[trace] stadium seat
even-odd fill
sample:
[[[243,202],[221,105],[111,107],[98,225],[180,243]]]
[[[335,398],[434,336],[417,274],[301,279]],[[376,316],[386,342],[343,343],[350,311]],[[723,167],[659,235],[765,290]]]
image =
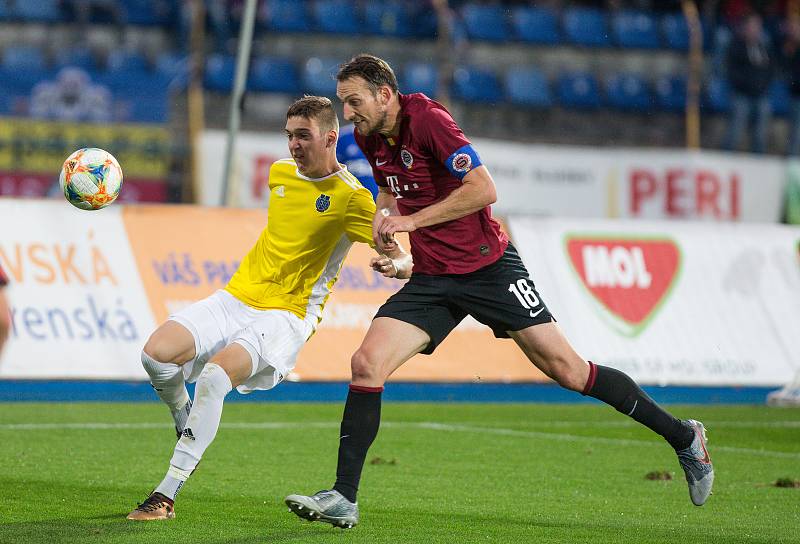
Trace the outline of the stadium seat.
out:
[[[431,63],[419,62],[412,62],[405,65],[402,72],[401,87],[402,92],[408,93],[419,92],[423,93],[429,97],[434,98],[437,96],[438,71],[435,65]]]
[[[412,33],[408,13],[403,4],[398,1],[389,1],[385,2],[368,2],[365,7],[364,14],[365,23],[363,28],[367,32],[382,35],[398,37],[409,37]]]
[[[664,44],[671,49],[682,51],[688,50],[689,46],[689,31],[687,22],[682,14],[679,13],[675,14],[666,14],[661,19],[660,26]]]
[[[412,2],[409,11],[409,18],[412,23],[412,32],[413,36],[426,39],[433,38],[438,34],[438,20],[435,12],[426,5],[428,3],[418,2]]]
[[[558,98],[560,103],[565,107],[579,109],[597,109],[601,104],[601,100],[596,79],[590,73],[584,72],[568,72],[560,76],[558,82]]]
[[[634,48],[655,49],[660,47],[660,43],[655,20],[652,16],[644,12],[636,11],[621,11],[613,16],[612,21],[612,32],[615,44],[624,48]]]
[[[335,75],[338,69],[341,59],[331,58],[310,57],[305,63],[302,69],[301,80],[302,92],[316,95],[327,96],[334,96],[336,93],[336,84]]]
[[[362,28],[355,9],[354,3],[348,0],[317,0],[313,5],[313,10],[316,21],[317,28],[324,32],[353,35],[362,33]]]
[[[157,0],[122,0],[122,10],[127,24],[148,26],[161,25],[166,25],[170,23],[171,13],[166,4]]]
[[[172,90],[181,90],[187,88],[189,77],[189,59],[185,54],[174,52],[163,52],[156,58],[155,67],[155,73],[169,80],[169,88]]]
[[[46,64],[44,54],[40,48],[34,46],[22,45],[9,46],[4,49],[2,58],[4,67],[11,70],[32,72],[45,70]]]
[[[503,95],[501,86],[495,74],[488,69],[475,67],[462,67],[455,70],[453,81],[453,93],[456,98],[469,102],[480,103],[497,103],[502,101]]]
[[[461,13],[467,34],[470,39],[500,42],[507,41],[510,37],[504,9],[499,5],[489,5],[467,4],[462,8]]]
[[[296,66],[291,60],[283,58],[269,57],[260,57],[253,62],[249,82],[249,87],[253,90],[263,92],[269,92],[297,94],[300,90],[300,82]]]
[[[702,106],[712,112],[719,113],[726,112],[731,108],[730,89],[730,85],[726,79],[719,77],[712,77],[707,83],[704,90],[703,97]]]
[[[536,107],[548,107],[552,105],[552,98],[548,81],[546,77],[541,71],[534,67],[511,67],[507,73],[506,78],[506,89],[507,95],[512,103],[520,105]]]
[[[609,35],[608,35],[606,15],[603,11],[597,9],[587,8],[572,8],[564,11],[563,21],[565,38],[573,44],[591,47],[602,47],[610,45]]]
[[[558,44],[561,40],[556,14],[552,11],[545,8],[527,7],[519,7],[513,10],[511,19],[516,39],[531,43],[554,44]]]
[[[59,0],[23,0],[14,2],[12,5],[13,12],[16,17],[27,21],[31,21],[51,23],[59,22],[61,19],[61,14]]]
[[[617,109],[625,111],[636,111],[640,112],[650,110],[654,104],[646,82],[639,76],[635,74],[625,73],[613,74],[606,80],[606,96],[608,105]]]
[[[77,46],[59,50],[55,54],[55,64],[56,68],[60,68],[68,66],[78,67],[88,72],[95,72],[98,68],[97,60],[91,49],[87,47]]]
[[[235,58],[229,55],[213,54],[208,59],[206,63],[206,70],[204,83],[207,88],[215,91],[230,92],[233,87],[235,72]]]
[[[656,81],[654,87],[656,102],[657,106],[664,111],[677,112],[684,111],[686,107],[686,99],[687,85],[686,78],[682,76],[661,76]]]
[[[149,64],[145,58],[141,53],[134,51],[127,51],[119,49],[110,52],[107,62],[108,69],[111,71],[131,71],[140,72],[149,70]]]
[[[264,15],[263,22],[266,27],[273,30],[281,32],[303,32],[312,30],[312,20],[309,16],[307,0],[267,0],[262,11]]]
[[[784,116],[789,115],[791,99],[788,82],[784,79],[775,79],[770,86],[768,95],[773,114],[777,116]]]

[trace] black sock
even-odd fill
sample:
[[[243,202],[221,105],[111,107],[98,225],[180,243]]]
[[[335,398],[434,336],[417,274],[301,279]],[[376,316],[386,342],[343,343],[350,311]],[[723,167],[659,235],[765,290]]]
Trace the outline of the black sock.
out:
[[[694,432],[690,427],[661,408],[627,375],[619,370],[595,364],[590,362],[590,377],[582,394],[587,395],[602,401],[646,426],[666,439],[674,449],[679,450],[689,447],[694,437]]]
[[[338,491],[350,501],[355,502],[360,479],[367,452],[377,434],[380,424],[381,394],[383,387],[366,387],[351,385],[344,410],[340,431],[340,441],[338,457],[337,478],[334,489]]]

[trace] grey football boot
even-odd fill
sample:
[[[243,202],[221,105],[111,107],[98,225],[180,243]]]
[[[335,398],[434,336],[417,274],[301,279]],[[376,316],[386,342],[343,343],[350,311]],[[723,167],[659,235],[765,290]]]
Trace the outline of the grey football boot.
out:
[[[345,529],[353,528],[359,522],[359,512],[357,503],[352,503],[339,492],[335,490],[322,490],[311,496],[297,495],[290,495],[285,498],[285,502],[291,511],[300,517],[312,521],[321,521]]]
[[[679,462],[684,471],[689,488],[690,497],[694,505],[701,506],[705,503],[712,490],[714,478],[714,469],[706,447],[707,441],[705,427],[701,422],[689,419],[685,422],[692,427],[695,435],[690,447],[677,451]]]

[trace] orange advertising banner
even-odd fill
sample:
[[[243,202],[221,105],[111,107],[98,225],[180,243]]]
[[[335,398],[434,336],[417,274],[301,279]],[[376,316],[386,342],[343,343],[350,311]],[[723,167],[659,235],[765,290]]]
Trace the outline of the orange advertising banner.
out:
[[[224,287],[246,253],[255,242],[266,223],[266,211],[185,206],[140,206],[124,208],[123,218],[145,291],[157,322],[163,322],[169,314]],[[378,307],[402,286],[403,282],[385,278],[370,269],[369,260],[375,251],[363,244],[354,244],[341,270],[339,279],[325,308],[321,325],[300,353],[292,379],[307,381],[348,381],[350,377],[350,357],[360,344]],[[497,340],[488,328],[468,317],[430,356],[418,355],[401,367],[391,379],[398,381],[451,382],[513,382],[546,381],[545,377],[530,363],[511,339]]]

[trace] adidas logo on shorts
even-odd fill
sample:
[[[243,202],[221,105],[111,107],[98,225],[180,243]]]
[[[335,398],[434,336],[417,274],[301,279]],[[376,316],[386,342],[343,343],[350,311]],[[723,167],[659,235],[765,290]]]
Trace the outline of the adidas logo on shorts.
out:
[[[187,428],[183,430],[182,435],[182,436],[194,441],[196,439],[195,438],[192,432],[191,428]]]

